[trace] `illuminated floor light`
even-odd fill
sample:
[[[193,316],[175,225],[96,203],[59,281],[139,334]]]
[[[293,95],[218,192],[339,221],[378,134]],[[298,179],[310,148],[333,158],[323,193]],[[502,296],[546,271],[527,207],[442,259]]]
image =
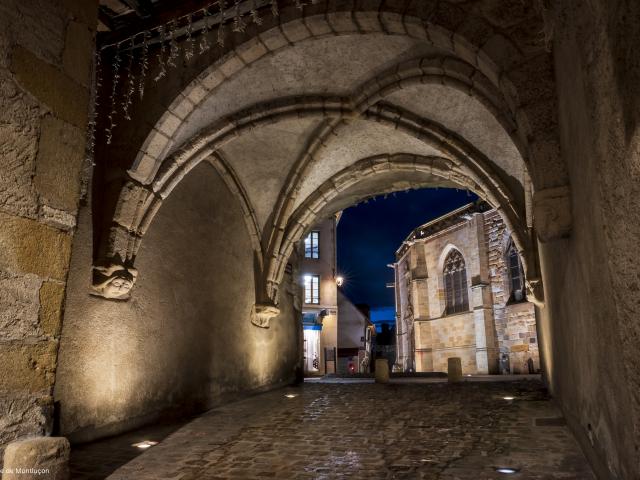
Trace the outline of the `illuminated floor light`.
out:
[[[293,398],[297,397],[297,395],[295,394],[288,393],[290,394],[285,394],[285,397],[288,398]]]
[[[515,474],[519,472],[519,469],[508,467],[499,467],[495,469],[497,471],[496,472],[504,474]]]
[[[512,396],[506,396],[502,398],[505,400],[509,400],[507,401],[513,400],[516,398]]]
[[[133,447],[136,447],[140,449],[145,449],[149,448],[158,444],[158,442],[146,440],[138,443],[132,444]]]

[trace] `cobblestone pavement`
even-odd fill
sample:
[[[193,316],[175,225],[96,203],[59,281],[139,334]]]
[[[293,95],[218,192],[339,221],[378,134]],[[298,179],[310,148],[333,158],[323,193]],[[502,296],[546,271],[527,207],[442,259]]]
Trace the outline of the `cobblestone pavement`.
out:
[[[230,479],[324,479],[343,478],[366,479],[540,479],[594,479],[583,454],[538,380],[511,382],[466,382],[458,384],[436,383],[396,383],[384,385],[367,383],[335,384],[312,383],[266,393],[211,410],[170,434],[160,442],[109,475],[109,480],[157,480],[164,479],[197,480]],[[84,448],[85,472],[92,461],[91,449],[101,450],[102,441]],[[519,472],[512,475],[498,473],[498,467],[513,467]],[[79,469],[81,462],[76,454],[73,468]],[[72,479],[87,479],[76,470]]]

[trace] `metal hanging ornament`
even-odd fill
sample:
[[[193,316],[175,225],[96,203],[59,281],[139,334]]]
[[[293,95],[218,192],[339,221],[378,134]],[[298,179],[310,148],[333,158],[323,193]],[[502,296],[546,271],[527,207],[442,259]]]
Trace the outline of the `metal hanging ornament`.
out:
[[[140,75],[138,85],[138,91],[140,100],[142,100],[144,96],[145,85],[146,75],[149,67],[148,64],[148,50],[149,46],[148,42],[150,37],[150,31],[144,31],[142,35],[143,35],[143,45],[141,54],[140,65]]]
[[[152,39],[157,39],[157,72],[153,79],[155,83],[167,75],[168,67],[176,68],[181,48],[178,42],[179,32],[184,28],[185,39],[182,50],[184,60],[189,60],[197,54],[202,54],[211,48],[208,35],[212,29],[212,9],[217,6],[220,17],[217,23],[217,43],[222,50],[225,46],[226,24],[227,20],[232,20],[232,31],[237,32],[245,32],[247,25],[245,17],[258,26],[264,22],[259,13],[259,5],[263,4],[257,0],[250,0],[250,7],[245,13],[241,12],[241,0],[234,0],[231,14],[227,13],[228,7],[227,0],[216,0],[201,9],[203,25],[194,33],[194,13],[175,18],[164,24],[131,36],[114,44],[103,46],[97,53],[96,64],[96,92],[101,90],[101,52],[108,48],[115,48],[111,67],[112,71],[112,85],[109,99],[111,103],[107,116],[105,131],[106,144],[111,144],[116,123],[116,118],[120,110],[125,119],[130,120],[135,95],[142,101],[145,93],[150,63],[149,49],[154,42]],[[263,3],[275,18],[280,15],[278,0],[270,0]],[[126,52],[128,56],[125,68],[126,78],[123,78],[122,69],[123,51],[121,46],[130,42]],[[301,9],[310,3],[315,4],[319,0],[296,0],[295,5]],[[138,68],[134,68],[134,51],[140,47]],[[121,100],[118,99],[119,89],[123,90]],[[95,128],[96,118],[93,122]],[[194,38],[199,35],[199,39]]]
[[[256,0],[252,0],[252,7],[250,11],[250,15],[252,20],[256,25],[260,25],[263,23],[262,19],[259,15],[257,8],[257,5]]]
[[[177,24],[176,20],[172,20],[169,25],[169,55],[167,61],[167,65],[171,67],[175,68],[177,65],[175,61],[178,57],[180,48],[177,42],[176,37]]]
[[[166,34],[166,30],[164,26],[160,26],[158,29],[160,41],[160,46],[158,54],[158,58],[159,70],[157,75],[154,79],[155,83],[165,76],[167,72],[165,56],[166,50],[166,45],[165,40]]]
[[[135,76],[133,70],[133,48],[130,48],[128,54],[128,60],[126,69],[127,79],[127,84],[125,94],[122,103],[122,109],[125,120],[131,120],[129,110],[131,106],[134,92],[136,88],[135,85]],[[131,47],[133,47],[133,39],[132,43]]]
[[[240,0],[235,0],[235,12],[233,22],[233,32],[245,32],[246,24],[242,18],[242,16],[240,13]]]
[[[217,3],[219,4],[221,19],[218,28],[217,37],[217,41],[218,45],[222,48],[224,47],[225,39],[225,29],[224,25],[225,21],[226,0],[221,0]]]
[[[116,101],[117,88],[120,76],[120,46],[118,43],[112,66],[112,88],[110,100],[111,104],[111,108],[108,117],[108,125],[105,131],[106,141],[107,144],[111,144],[113,136],[113,130],[116,126],[115,119],[117,112],[117,99]]]
[[[203,11],[203,16],[204,24],[200,32],[199,53],[202,54],[210,49],[210,46],[208,42],[207,36],[210,30],[209,21],[211,16],[207,7]]]
[[[192,15],[188,15],[188,20],[186,34],[186,47],[184,50],[184,58],[187,60],[191,59],[195,54],[195,41],[193,37],[193,22]]]

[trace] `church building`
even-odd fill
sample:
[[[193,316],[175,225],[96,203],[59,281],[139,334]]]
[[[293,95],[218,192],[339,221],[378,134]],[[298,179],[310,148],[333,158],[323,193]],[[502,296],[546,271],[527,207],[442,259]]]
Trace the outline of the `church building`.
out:
[[[414,229],[396,252],[396,262],[392,265],[395,275],[397,358],[394,370],[424,372],[447,371],[448,357],[460,357],[464,374],[534,373],[540,370],[535,310],[534,304],[528,301],[525,289],[524,271],[519,253],[509,230],[498,212],[486,203],[481,201],[471,203]]]

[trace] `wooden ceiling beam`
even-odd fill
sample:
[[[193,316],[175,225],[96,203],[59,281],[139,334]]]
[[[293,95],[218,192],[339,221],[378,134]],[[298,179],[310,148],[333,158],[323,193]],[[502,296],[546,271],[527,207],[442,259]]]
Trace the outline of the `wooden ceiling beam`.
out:
[[[152,29],[165,24],[176,18],[201,10],[211,4],[213,0],[166,0],[155,4],[152,15],[146,18],[141,18],[137,14],[133,13],[127,16],[125,26],[121,27],[117,31],[107,32],[98,36],[98,41],[99,45],[103,45],[117,43],[134,35],[143,31]]]
[[[143,18],[148,18],[152,15],[153,11],[153,3],[149,0],[120,0],[124,3],[130,8],[135,11],[138,17]]]

